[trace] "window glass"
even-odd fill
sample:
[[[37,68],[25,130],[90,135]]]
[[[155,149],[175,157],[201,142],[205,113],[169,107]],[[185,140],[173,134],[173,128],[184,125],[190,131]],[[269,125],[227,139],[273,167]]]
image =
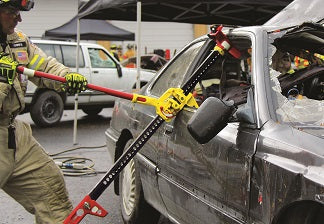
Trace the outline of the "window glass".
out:
[[[60,45],[54,44],[56,45],[52,45],[54,46],[55,57],[59,62],[63,63],[63,58],[61,50]]]
[[[63,64],[68,67],[75,68],[76,66],[76,46],[63,45],[61,46],[62,50],[63,60]],[[79,49],[79,67],[84,67],[84,60],[83,56],[82,51],[83,50]]]
[[[160,74],[159,78],[154,85],[151,90],[152,94],[157,95],[155,96],[160,96],[168,89],[172,87],[179,87],[183,80],[185,75],[194,59],[204,43],[204,41],[203,41],[196,43],[191,46],[186,50],[171,64],[166,69],[162,74]]]
[[[324,136],[324,115],[323,111],[324,89],[323,85],[324,79],[324,56],[320,54],[323,44],[323,33],[318,30],[314,31],[314,35],[309,35],[307,25],[299,29],[288,32],[284,30],[280,32],[269,33],[268,58],[268,64],[271,88],[272,92],[271,96],[275,106],[276,118],[278,123],[285,123],[308,133],[322,137]],[[300,43],[303,43],[301,47]]]
[[[52,56],[52,57],[56,58],[55,50],[54,49],[54,45],[50,44],[37,44],[38,47],[42,49],[44,53],[48,56]],[[61,61],[60,61],[61,63],[63,62]]]
[[[91,65],[94,68],[114,68],[116,67],[115,63],[107,53],[101,49],[91,48],[88,49],[90,57]]]

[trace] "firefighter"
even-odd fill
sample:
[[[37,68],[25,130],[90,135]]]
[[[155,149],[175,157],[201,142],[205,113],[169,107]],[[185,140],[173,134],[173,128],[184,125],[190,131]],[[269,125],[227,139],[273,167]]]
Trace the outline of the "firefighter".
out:
[[[124,60],[123,59],[123,49],[122,45],[118,45],[117,48],[117,52],[119,60],[120,61]]]
[[[295,56],[294,59],[294,64],[297,70],[298,68],[298,70],[301,69],[305,68],[309,66],[309,61],[305,59],[298,56]]]
[[[123,59],[127,59],[128,58],[133,57],[135,56],[135,52],[134,47],[132,44],[128,44],[127,47],[127,49],[123,56]]]
[[[117,47],[116,44],[112,44],[110,48],[110,53],[113,55],[116,60],[120,61],[119,58],[117,51]]]
[[[19,64],[32,69],[46,72],[65,77],[67,81],[64,86],[54,81],[34,77],[29,80],[41,87],[45,87],[60,91],[62,88],[70,94],[74,94],[84,90],[88,81],[82,75],[75,73],[71,73],[69,69],[60,63],[54,58],[46,56],[38,47],[31,43],[25,34],[15,29],[18,23],[22,21],[20,11],[28,11],[32,8],[34,4],[33,0],[0,0],[0,143],[0,187],[8,194],[23,206],[29,212],[35,215],[35,221],[42,224],[46,223],[51,224],[62,223],[72,210],[72,204],[69,199],[61,170],[58,167],[32,135],[32,133],[30,125],[14,118],[24,109],[24,95],[27,85],[27,79],[22,75],[16,73],[15,68]]]

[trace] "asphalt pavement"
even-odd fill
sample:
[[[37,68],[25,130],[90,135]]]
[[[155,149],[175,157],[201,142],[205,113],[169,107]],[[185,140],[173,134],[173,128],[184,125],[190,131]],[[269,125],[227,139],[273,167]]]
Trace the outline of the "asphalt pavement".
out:
[[[80,147],[80,149],[63,154],[62,156],[83,157],[90,159],[94,162],[94,169],[97,171],[108,171],[112,164],[109,158],[106,147],[102,147],[105,143],[104,131],[108,128],[112,109],[104,109],[99,115],[93,118],[87,116],[80,109],[78,112],[77,144],[73,145],[73,129],[74,111],[65,111],[61,122],[54,127],[48,128],[42,128],[36,127],[30,118],[29,113],[17,116],[20,119],[29,122],[32,128],[34,136],[45,149],[51,154],[74,148]],[[30,224],[34,223],[34,216],[25,211],[23,207],[7,195],[0,189],[0,200],[3,205],[0,211],[0,224]],[[119,198],[113,192],[112,184],[101,196],[97,201],[110,213],[104,218],[87,215],[81,223],[88,224],[100,224],[104,223],[117,224],[121,224],[122,222],[119,210]],[[99,174],[95,176],[76,176],[78,177],[65,176],[68,191],[74,207],[88,194],[98,181],[102,178],[103,174]],[[93,147],[91,148],[81,148],[83,147]]]
[[[74,110],[65,110],[61,122],[54,127],[46,128],[42,128],[35,126],[28,113],[20,115],[16,118],[30,123],[34,136],[37,140],[45,149],[49,154],[53,154],[76,148],[78,149],[60,155],[60,156],[77,157],[81,157],[92,160],[94,164],[93,169],[100,173],[94,176],[64,176],[70,198],[74,207],[90,192],[98,181],[103,177],[104,173],[110,169],[113,164],[109,157],[105,143],[106,142],[104,132],[109,126],[110,119],[112,112],[112,108],[106,108],[98,116],[92,117],[88,116],[80,110],[78,110],[77,117],[77,121],[76,144],[74,144],[73,136],[74,114]],[[112,184],[105,191],[96,201],[108,211],[108,215],[104,218],[88,215],[82,220],[81,224],[101,224],[105,223],[114,224],[122,224],[123,222],[121,218],[119,206],[119,197],[114,194]],[[28,213],[23,207],[1,190],[0,191],[0,201],[3,205],[0,211],[0,224],[34,224],[34,216]],[[166,218],[161,217],[159,224],[171,224]]]

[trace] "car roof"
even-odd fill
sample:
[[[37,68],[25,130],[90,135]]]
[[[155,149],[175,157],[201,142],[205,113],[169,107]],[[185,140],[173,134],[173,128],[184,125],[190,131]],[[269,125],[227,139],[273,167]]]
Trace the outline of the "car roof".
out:
[[[31,39],[31,42],[37,44],[50,44],[67,45],[76,46],[77,44],[77,42],[71,41],[60,41],[52,40],[36,39]],[[80,46],[91,46],[95,47],[102,46],[94,43],[84,42],[80,42]]]
[[[306,22],[315,23],[319,23],[317,22],[323,21],[324,15],[324,0],[296,0],[292,2],[277,14],[265,23],[264,26],[275,26],[280,28],[296,26]]]

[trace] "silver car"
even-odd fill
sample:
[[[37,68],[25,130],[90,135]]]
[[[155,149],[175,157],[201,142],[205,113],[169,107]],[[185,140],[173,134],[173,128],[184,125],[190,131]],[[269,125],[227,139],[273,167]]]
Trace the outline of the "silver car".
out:
[[[200,106],[199,108],[186,107],[169,122],[164,122],[155,133],[124,169],[114,183],[115,193],[121,197],[121,214],[125,223],[156,223],[161,213],[172,222],[179,224],[241,223],[276,224],[317,224],[324,223],[324,157],[324,69],[323,65],[324,45],[323,13],[319,20],[303,24],[283,26],[275,20],[267,26],[232,28],[228,30],[227,35],[232,43],[241,53],[239,60],[228,54],[219,58],[209,68],[192,92]],[[157,76],[142,89],[141,94],[158,99],[168,88],[182,86],[214,48],[215,42],[206,35],[191,42],[175,57],[158,72]],[[106,132],[107,146],[111,160],[116,161],[134,140],[156,116],[155,108],[140,104],[134,104],[125,100],[119,100],[115,105],[110,125]],[[292,62],[296,57],[306,59],[309,63],[303,69]],[[315,5],[307,4],[302,7],[308,12],[307,7]]]

